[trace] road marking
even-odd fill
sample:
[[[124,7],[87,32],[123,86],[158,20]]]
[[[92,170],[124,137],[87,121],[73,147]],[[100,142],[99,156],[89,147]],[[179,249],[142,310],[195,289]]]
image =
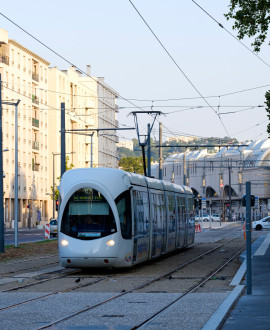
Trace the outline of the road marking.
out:
[[[255,253],[254,256],[258,256],[265,255],[267,249],[268,249],[270,242],[270,234],[268,234],[261,245],[260,246]]]

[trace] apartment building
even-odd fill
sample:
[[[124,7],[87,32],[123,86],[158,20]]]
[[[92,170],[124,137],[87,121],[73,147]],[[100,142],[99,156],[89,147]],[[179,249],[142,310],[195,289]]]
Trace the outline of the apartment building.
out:
[[[114,90],[105,82],[104,77],[91,77],[90,67],[88,64],[87,69],[87,76],[81,76],[80,80],[82,84],[96,91],[98,98],[98,107],[97,111],[94,111],[92,117],[91,117],[96,126],[100,130],[93,133],[93,137],[96,137],[96,146],[98,150],[97,159],[93,166],[101,167],[117,168],[117,159],[116,144],[119,140],[117,134],[117,130],[113,130],[119,127],[119,123],[116,119],[116,115],[118,112],[118,107],[116,103],[116,99],[118,98],[118,93]]]
[[[47,61],[23,46],[14,40],[8,39],[8,33],[5,29],[0,29],[0,70],[2,82],[3,134],[3,149],[9,149],[3,153],[3,169],[5,174],[4,183],[4,208],[5,227],[8,228],[12,227],[14,218],[14,199],[15,193],[14,188],[15,160],[15,107],[4,103],[10,101],[15,102],[20,99],[18,107],[18,169],[19,227],[34,226],[41,221],[48,221],[48,198],[47,194],[49,190],[48,173],[49,173],[48,162],[48,97],[47,93],[48,85],[48,68],[49,64]]]
[[[8,32],[0,28],[0,70],[2,82],[3,134],[3,151],[4,189],[4,215],[6,228],[10,228],[14,225],[15,211],[15,112],[15,107],[4,103],[9,101],[16,102],[20,100],[18,107],[18,186],[19,208],[18,213],[19,227],[32,227],[38,224],[44,225],[50,218],[58,215],[53,207],[52,194],[52,187],[59,184],[60,172],[61,134],[61,103],[65,103],[66,141],[66,154],[68,158],[68,165],[73,164],[74,167],[89,167],[93,166],[116,167],[116,130],[110,130],[119,126],[116,119],[117,107],[116,103],[117,93],[108,85],[104,82],[104,78],[90,78],[90,66],[88,66],[88,75],[84,75],[74,67],[64,70],[60,70],[56,67],[49,67],[49,63],[44,59],[23,46],[14,40],[8,39]],[[92,129],[92,131],[78,131],[78,130]]]
[[[59,70],[57,67],[49,68],[49,83],[48,100],[50,108],[49,115],[49,171],[50,193],[53,194],[52,187],[58,185],[61,172],[61,136],[60,132],[61,126],[61,103],[65,104],[66,151],[68,159],[68,165],[72,164],[76,167],[88,167],[97,163],[98,156],[97,139],[97,135],[91,136],[93,132],[85,131],[73,131],[76,130],[83,130],[97,128],[97,124],[98,100],[96,90],[84,85],[80,82],[81,73],[74,68],[76,67],[71,67],[67,70]],[[56,216],[55,210],[53,213],[53,208],[52,201],[50,201],[50,216]]]
[[[75,168],[94,167],[116,167],[116,138],[115,131],[106,131],[106,128],[116,128],[118,125],[115,118],[116,108],[115,101],[117,94],[102,79],[102,85],[99,78],[94,78],[90,77],[90,67],[88,66],[88,76],[83,74],[74,67],[64,70],[60,70],[56,67],[49,68],[49,86],[48,97],[50,109],[49,114],[49,177],[50,187],[58,185],[61,171],[61,161],[60,157],[61,147],[61,137],[60,133],[61,125],[61,103],[65,103],[66,152],[68,159],[68,165],[73,164]],[[53,210],[53,202],[50,200],[50,214],[52,217],[57,215]],[[51,187],[49,193],[53,193]]]

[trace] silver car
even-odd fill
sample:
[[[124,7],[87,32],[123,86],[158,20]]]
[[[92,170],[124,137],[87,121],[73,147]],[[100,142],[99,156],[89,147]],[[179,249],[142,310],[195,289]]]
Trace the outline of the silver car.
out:
[[[211,217],[212,221],[220,221],[220,215],[218,214],[212,214]]]
[[[51,221],[50,219],[50,236],[57,236],[58,232],[58,226],[57,221],[56,219],[52,219]]]

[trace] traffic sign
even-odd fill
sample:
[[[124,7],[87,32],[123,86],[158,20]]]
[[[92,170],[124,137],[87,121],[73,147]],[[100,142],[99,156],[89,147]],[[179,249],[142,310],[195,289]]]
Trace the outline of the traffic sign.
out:
[[[202,209],[206,209],[206,198],[202,198]]]

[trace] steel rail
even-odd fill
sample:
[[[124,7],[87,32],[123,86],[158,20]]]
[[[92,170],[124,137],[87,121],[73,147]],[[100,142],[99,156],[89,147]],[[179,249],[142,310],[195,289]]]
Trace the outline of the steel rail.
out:
[[[155,313],[142,322],[131,328],[131,330],[135,330],[148,323],[154,319],[174,304],[180,300],[188,294],[193,292],[204,284],[208,281],[216,274],[220,271],[233,260],[241,253],[245,250],[246,246],[245,244],[240,250],[229,259],[212,271],[202,279],[196,284],[191,287],[182,294],[177,298]]]
[[[234,238],[216,246],[216,247],[209,250],[176,267],[170,271],[163,274],[136,286],[131,289],[124,292],[119,293],[112,297],[103,301],[92,306],[87,306],[87,307],[75,312],[68,315],[41,327],[36,329],[37,330],[45,329],[56,325],[83,313],[87,312],[118,298],[123,296],[134,291],[135,290],[141,289],[163,278],[168,276],[177,271],[198,260],[225,245],[240,237],[241,236]]]

